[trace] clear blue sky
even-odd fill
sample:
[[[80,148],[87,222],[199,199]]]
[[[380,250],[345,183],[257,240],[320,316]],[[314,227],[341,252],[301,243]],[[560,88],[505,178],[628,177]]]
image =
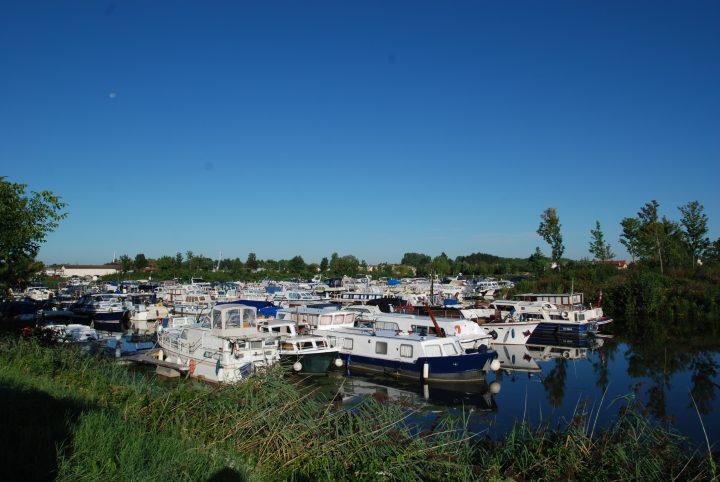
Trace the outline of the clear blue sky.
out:
[[[0,6],[0,173],[35,190],[55,190],[69,205],[69,216],[43,246],[40,258],[46,262],[107,263],[115,253],[153,257],[190,250],[207,256],[285,258],[300,254],[309,263],[338,251],[371,262],[397,262],[408,251],[455,256],[479,252],[527,258],[538,245],[547,254],[550,248],[535,234],[542,210],[554,206],[559,212],[568,257],[588,257],[589,232],[597,219],[619,257],[625,254],[618,242],[620,219],[634,215],[643,204],[655,198],[668,218],[679,220],[678,206],[698,199],[710,219],[710,238],[720,235],[720,1],[503,2],[333,1],[324,2],[78,1],[73,2],[4,0]]]

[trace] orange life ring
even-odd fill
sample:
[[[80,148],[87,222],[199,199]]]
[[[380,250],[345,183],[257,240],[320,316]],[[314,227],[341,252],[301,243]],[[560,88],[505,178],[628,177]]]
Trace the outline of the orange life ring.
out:
[[[456,334],[460,334],[461,332],[461,327],[459,325],[455,325],[454,327]]]

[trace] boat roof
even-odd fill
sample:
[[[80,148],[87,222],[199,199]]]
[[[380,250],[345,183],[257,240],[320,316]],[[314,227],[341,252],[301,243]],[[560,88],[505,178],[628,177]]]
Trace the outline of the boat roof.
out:
[[[296,322],[289,320],[276,320],[278,319],[267,322],[263,325],[266,326],[270,328],[274,327],[291,326],[296,326]],[[308,326],[304,323],[299,323],[300,326]]]
[[[339,312],[344,314],[347,313],[336,308],[311,308],[299,306],[298,307],[286,308],[278,311],[290,313],[300,313],[307,314],[324,315]]]

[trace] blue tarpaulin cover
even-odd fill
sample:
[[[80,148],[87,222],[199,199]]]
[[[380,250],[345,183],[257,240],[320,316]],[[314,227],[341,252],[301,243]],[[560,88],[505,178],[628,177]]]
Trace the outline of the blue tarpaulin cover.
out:
[[[278,311],[283,308],[282,307],[278,307],[272,306],[274,307],[266,307],[258,310],[258,314],[265,316],[277,317],[277,312]]]
[[[274,306],[272,302],[261,300],[235,300],[237,301],[225,302],[220,302],[216,305],[225,305],[229,304],[242,305],[247,306],[254,307],[258,310],[268,307],[272,307]]]

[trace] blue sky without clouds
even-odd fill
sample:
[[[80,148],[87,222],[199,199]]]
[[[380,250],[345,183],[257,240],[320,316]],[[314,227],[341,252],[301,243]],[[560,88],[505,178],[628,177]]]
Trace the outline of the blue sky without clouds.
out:
[[[479,252],[527,258],[537,245],[550,252],[536,232],[543,209],[557,207],[568,257],[588,257],[589,232],[597,219],[619,257],[625,254],[618,242],[620,220],[655,198],[668,218],[679,220],[678,206],[695,199],[706,207],[712,240],[720,236],[720,27],[720,1],[425,2],[415,1],[242,2],[159,1],[74,2],[7,0],[0,4],[0,173],[35,190],[55,190],[69,205],[69,216],[49,238],[39,257],[45,262],[96,263],[109,261],[113,253],[154,257],[190,250],[207,256],[285,258],[300,254],[309,263],[334,253],[354,255],[369,262],[397,261],[408,251],[455,256]]]

